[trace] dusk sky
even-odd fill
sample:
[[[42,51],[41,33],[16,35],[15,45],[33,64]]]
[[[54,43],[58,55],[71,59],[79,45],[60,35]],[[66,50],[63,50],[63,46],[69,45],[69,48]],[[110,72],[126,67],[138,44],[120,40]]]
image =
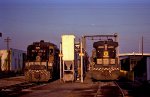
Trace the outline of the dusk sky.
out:
[[[12,39],[10,43],[10,47],[23,50],[26,50],[27,46],[33,42],[42,40],[49,41],[55,43],[59,48],[59,44],[61,41],[61,35],[66,34],[74,34],[77,39],[84,35],[90,35],[109,34],[118,33],[119,35],[120,53],[131,52],[139,52],[139,43],[143,35],[144,39],[144,53],[150,53],[150,0],[0,0],[0,30],[3,33],[3,37],[0,37],[0,49],[6,49],[6,44],[4,41],[5,38],[9,36]],[[88,44],[87,46],[92,47],[92,44]]]

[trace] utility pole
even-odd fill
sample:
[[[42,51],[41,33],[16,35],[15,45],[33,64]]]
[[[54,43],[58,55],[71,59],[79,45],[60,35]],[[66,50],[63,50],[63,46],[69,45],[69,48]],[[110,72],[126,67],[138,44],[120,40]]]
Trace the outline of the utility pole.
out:
[[[143,52],[144,51],[143,44],[143,35],[142,38],[142,58],[143,56]]]
[[[9,50],[9,42],[12,40],[8,37],[5,39],[4,40],[7,44],[7,50]]]
[[[59,55],[60,59],[60,82],[62,79],[62,56],[63,58],[62,49],[62,43],[60,43],[60,51]]]
[[[2,37],[2,32],[0,32],[0,37]]]
[[[83,43],[83,36],[80,42],[80,52],[79,56],[81,57],[81,81],[83,84],[83,57],[84,55],[83,50],[83,46],[82,41]]]

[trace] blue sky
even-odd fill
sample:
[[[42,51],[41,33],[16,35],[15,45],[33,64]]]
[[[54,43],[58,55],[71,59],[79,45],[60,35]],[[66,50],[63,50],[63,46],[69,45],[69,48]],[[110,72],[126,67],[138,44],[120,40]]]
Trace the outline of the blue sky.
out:
[[[150,45],[149,40],[150,34],[150,1],[148,0],[90,0],[0,0],[0,32],[3,32],[3,36],[0,40],[0,49],[6,49],[6,43],[4,43],[4,39],[8,36],[12,39],[10,47],[19,49],[26,50],[27,46],[34,41],[40,41],[41,39],[55,43],[59,46],[61,39],[61,34],[75,34],[77,38],[81,37],[83,35],[106,34],[118,33],[120,41],[120,53],[129,52],[139,52],[139,42],[142,36],[144,37],[144,52],[150,52]],[[88,44],[89,47],[92,47],[92,44]]]

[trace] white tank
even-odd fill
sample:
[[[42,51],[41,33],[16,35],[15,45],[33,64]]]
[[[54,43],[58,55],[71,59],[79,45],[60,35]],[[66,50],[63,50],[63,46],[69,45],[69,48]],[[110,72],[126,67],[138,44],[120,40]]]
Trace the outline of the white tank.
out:
[[[62,46],[63,60],[65,61],[69,61],[74,60],[74,48],[75,44],[74,46],[75,39],[75,36],[73,35],[62,35]]]

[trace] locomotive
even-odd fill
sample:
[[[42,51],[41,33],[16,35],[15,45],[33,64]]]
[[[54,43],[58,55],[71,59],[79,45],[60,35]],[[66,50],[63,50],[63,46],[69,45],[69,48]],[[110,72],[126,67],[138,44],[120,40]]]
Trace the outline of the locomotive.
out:
[[[98,41],[93,43],[94,50],[92,52],[92,75],[91,73],[92,79],[97,80],[106,80],[104,81],[111,80],[117,80],[119,76],[120,70],[119,60],[118,53],[118,45],[117,36],[115,33],[114,35],[110,35],[106,36],[108,35],[103,36],[102,40]]]
[[[48,42],[44,42],[44,40],[39,41],[41,42],[33,42],[33,44],[29,45],[27,48],[27,59],[25,67],[25,79],[30,82],[46,82],[50,80],[51,79],[55,79],[59,77],[59,55],[58,57],[59,50],[55,44]]]

